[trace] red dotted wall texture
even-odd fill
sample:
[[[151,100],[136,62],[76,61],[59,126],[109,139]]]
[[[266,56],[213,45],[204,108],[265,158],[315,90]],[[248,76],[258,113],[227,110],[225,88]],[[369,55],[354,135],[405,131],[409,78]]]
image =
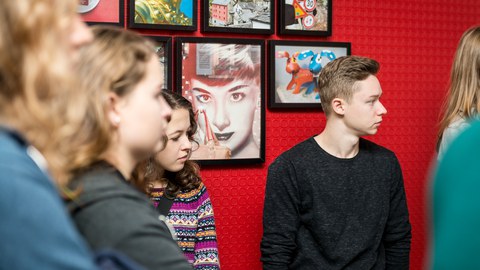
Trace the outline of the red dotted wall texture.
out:
[[[411,269],[423,269],[427,254],[427,208],[428,174],[434,151],[437,119],[449,74],[449,70],[456,45],[463,31],[474,24],[480,24],[480,0],[451,1],[447,0],[371,0],[367,1],[351,0],[333,0],[333,35],[327,38],[302,36],[248,35],[190,32],[138,30],[142,33],[152,35],[228,37],[293,40],[344,41],[352,43],[352,54],[372,57],[381,63],[380,79],[383,90],[382,100],[388,112],[377,135],[368,138],[396,152],[403,170],[413,232],[411,259]],[[297,143],[321,132],[325,123],[324,115],[317,111],[266,111],[266,162],[262,165],[243,167],[202,167],[202,175],[211,195],[215,211],[221,264],[223,270],[251,269],[261,269],[259,246],[262,234],[262,214],[265,183],[268,165],[280,154]],[[201,15],[198,10],[199,28]],[[203,3],[198,0],[198,8]]]

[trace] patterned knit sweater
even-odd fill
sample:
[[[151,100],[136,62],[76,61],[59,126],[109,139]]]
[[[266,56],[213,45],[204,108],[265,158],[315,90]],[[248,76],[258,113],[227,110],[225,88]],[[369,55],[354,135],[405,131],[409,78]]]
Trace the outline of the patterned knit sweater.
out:
[[[175,199],[167,217],[167,221],[174,227],[178,244],[190,263],[192,263],[195,270],[215,270],[220,269],[213,208],[206,188],[202,182],[198,188],[187,192],[180,192]],[[164,192],[164,188],[156,188],[152,190],[151,198],[154,204],[156,208]]]

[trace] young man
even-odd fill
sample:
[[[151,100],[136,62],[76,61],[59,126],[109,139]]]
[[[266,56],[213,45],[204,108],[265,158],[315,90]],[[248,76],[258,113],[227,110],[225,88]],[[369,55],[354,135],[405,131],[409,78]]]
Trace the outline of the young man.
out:
[[[380,65],[373,59],[353,56],[339,58],[327,64],[320,74],[318,80],[323,109],[327,118],[326,127],[322,133],[299,144],[279,156],[269,167],[264,208],[264,231],[261,248],[264,269],[408,269],[411,232],[401,169],[395,153],[360,137],[366,135],[375,135],[387,111],[379,100],[382,90],[376,75]]]

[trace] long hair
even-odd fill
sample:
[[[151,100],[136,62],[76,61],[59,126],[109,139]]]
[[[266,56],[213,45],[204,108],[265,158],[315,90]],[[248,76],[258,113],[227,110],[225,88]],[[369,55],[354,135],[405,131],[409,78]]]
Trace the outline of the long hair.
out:
[[[142,191],[149,194],[154,181],[160,180],[162,179],[166,181],[167,185],[165,189],[165,195],[173,198],[181,191],[189,191],[199,187],[201,180],[199,173],[199,167],[196,162],[189,160],[186,161],[183,168],[178,172],[172,172],[164,170],[156,161],[155,156],[153,156],[138,165],[133,174],[133,183]],[[162,91],[163,96],[172,109],[172,110],[185,109],[189,112],[190,125],[187,134],[188,138],[194,143],[196,143],[193,138],[197,129],[197,125],[192,105],[189,101],[179,94],[168,91]],[[164,140],[165,145],[169,140]]]
[[[72,0],[1,0],[0,5],[0,37],[0,119],[1,123],[19,131],[35,147],[44,155],[48,163],[50,171],[59,186],[64,186],[69,178],[67,169],[68,161],[64,158],[72,149],[70,144],[71,138],[79,130],[79,126],[86,111],[86,100],[84,94],[75,89],[76,82],[71,57],[71,45],[66,38],[74,21],[77,3]]]
[[[437,139],[437,151],[440,144],[444,130],[458,117],[470,119],[480,111],[480,102],[479,97],[480,93],[480,26],[476,26],[469,29],[462,35],[453,60],[447,94],[443,104],[441,117]]]
[[[150,41],[136,33],[131,31],[109,26],[93,26],[92,30],[94,34],[94,41],[80,50],[79,64],[77,68],[77,76],[83,79],[78,87],[86,92],[89,98],[89,114],[85,117],[82,129],[78,130],[78,134],[76,142],[77,148],[74,159],[70,161],[70,168],[73,173],[77,173],[97,161],[101,160],[111,143],[113,128],[107,117],[107,97],[109,92],[114,92],[120,97],[128,95],[146,75],[148,62],[155,56],[154,46]]]

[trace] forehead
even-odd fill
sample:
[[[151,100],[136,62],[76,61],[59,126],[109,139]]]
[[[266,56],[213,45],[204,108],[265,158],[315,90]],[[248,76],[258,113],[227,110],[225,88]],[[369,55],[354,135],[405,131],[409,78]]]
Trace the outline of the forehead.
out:
[[[176,109],[172,111],[171,115],[171,119],[168,124],[167,127],[167,133],[176,132],[176,131],[185,130],[190,126],[190,117],[189,112],[187,109],[179,108],[181,109]]]
[[[147,69],[145,74],[144,81],[146,80],[152,82],[159,83],[159,82],[163,83],[163,75],[162,77],[164,67],[163,66],[158,60],[158,59],[155,55],[150,58],[147,64]]]
[[[243,79],[239,79],[231,81],[226,81],[228,82],[223,81],[205,80],[206,81],[196,79],[192,79],[191,82],[192,83],[191,87],[194,88],[198,88],[207,91],[212,94],[216,94],[225,93],[233,89],[238,86],[247,85],[251,85],[247,81]]]
[[[372,75],[369,75],[366,79],[361,81],[357,81],[354,85],[355,93],[354,91],[354,96],[359,97],[363,97],[380,96],[382,93],[382,89],[379,81],[376,76]]]

